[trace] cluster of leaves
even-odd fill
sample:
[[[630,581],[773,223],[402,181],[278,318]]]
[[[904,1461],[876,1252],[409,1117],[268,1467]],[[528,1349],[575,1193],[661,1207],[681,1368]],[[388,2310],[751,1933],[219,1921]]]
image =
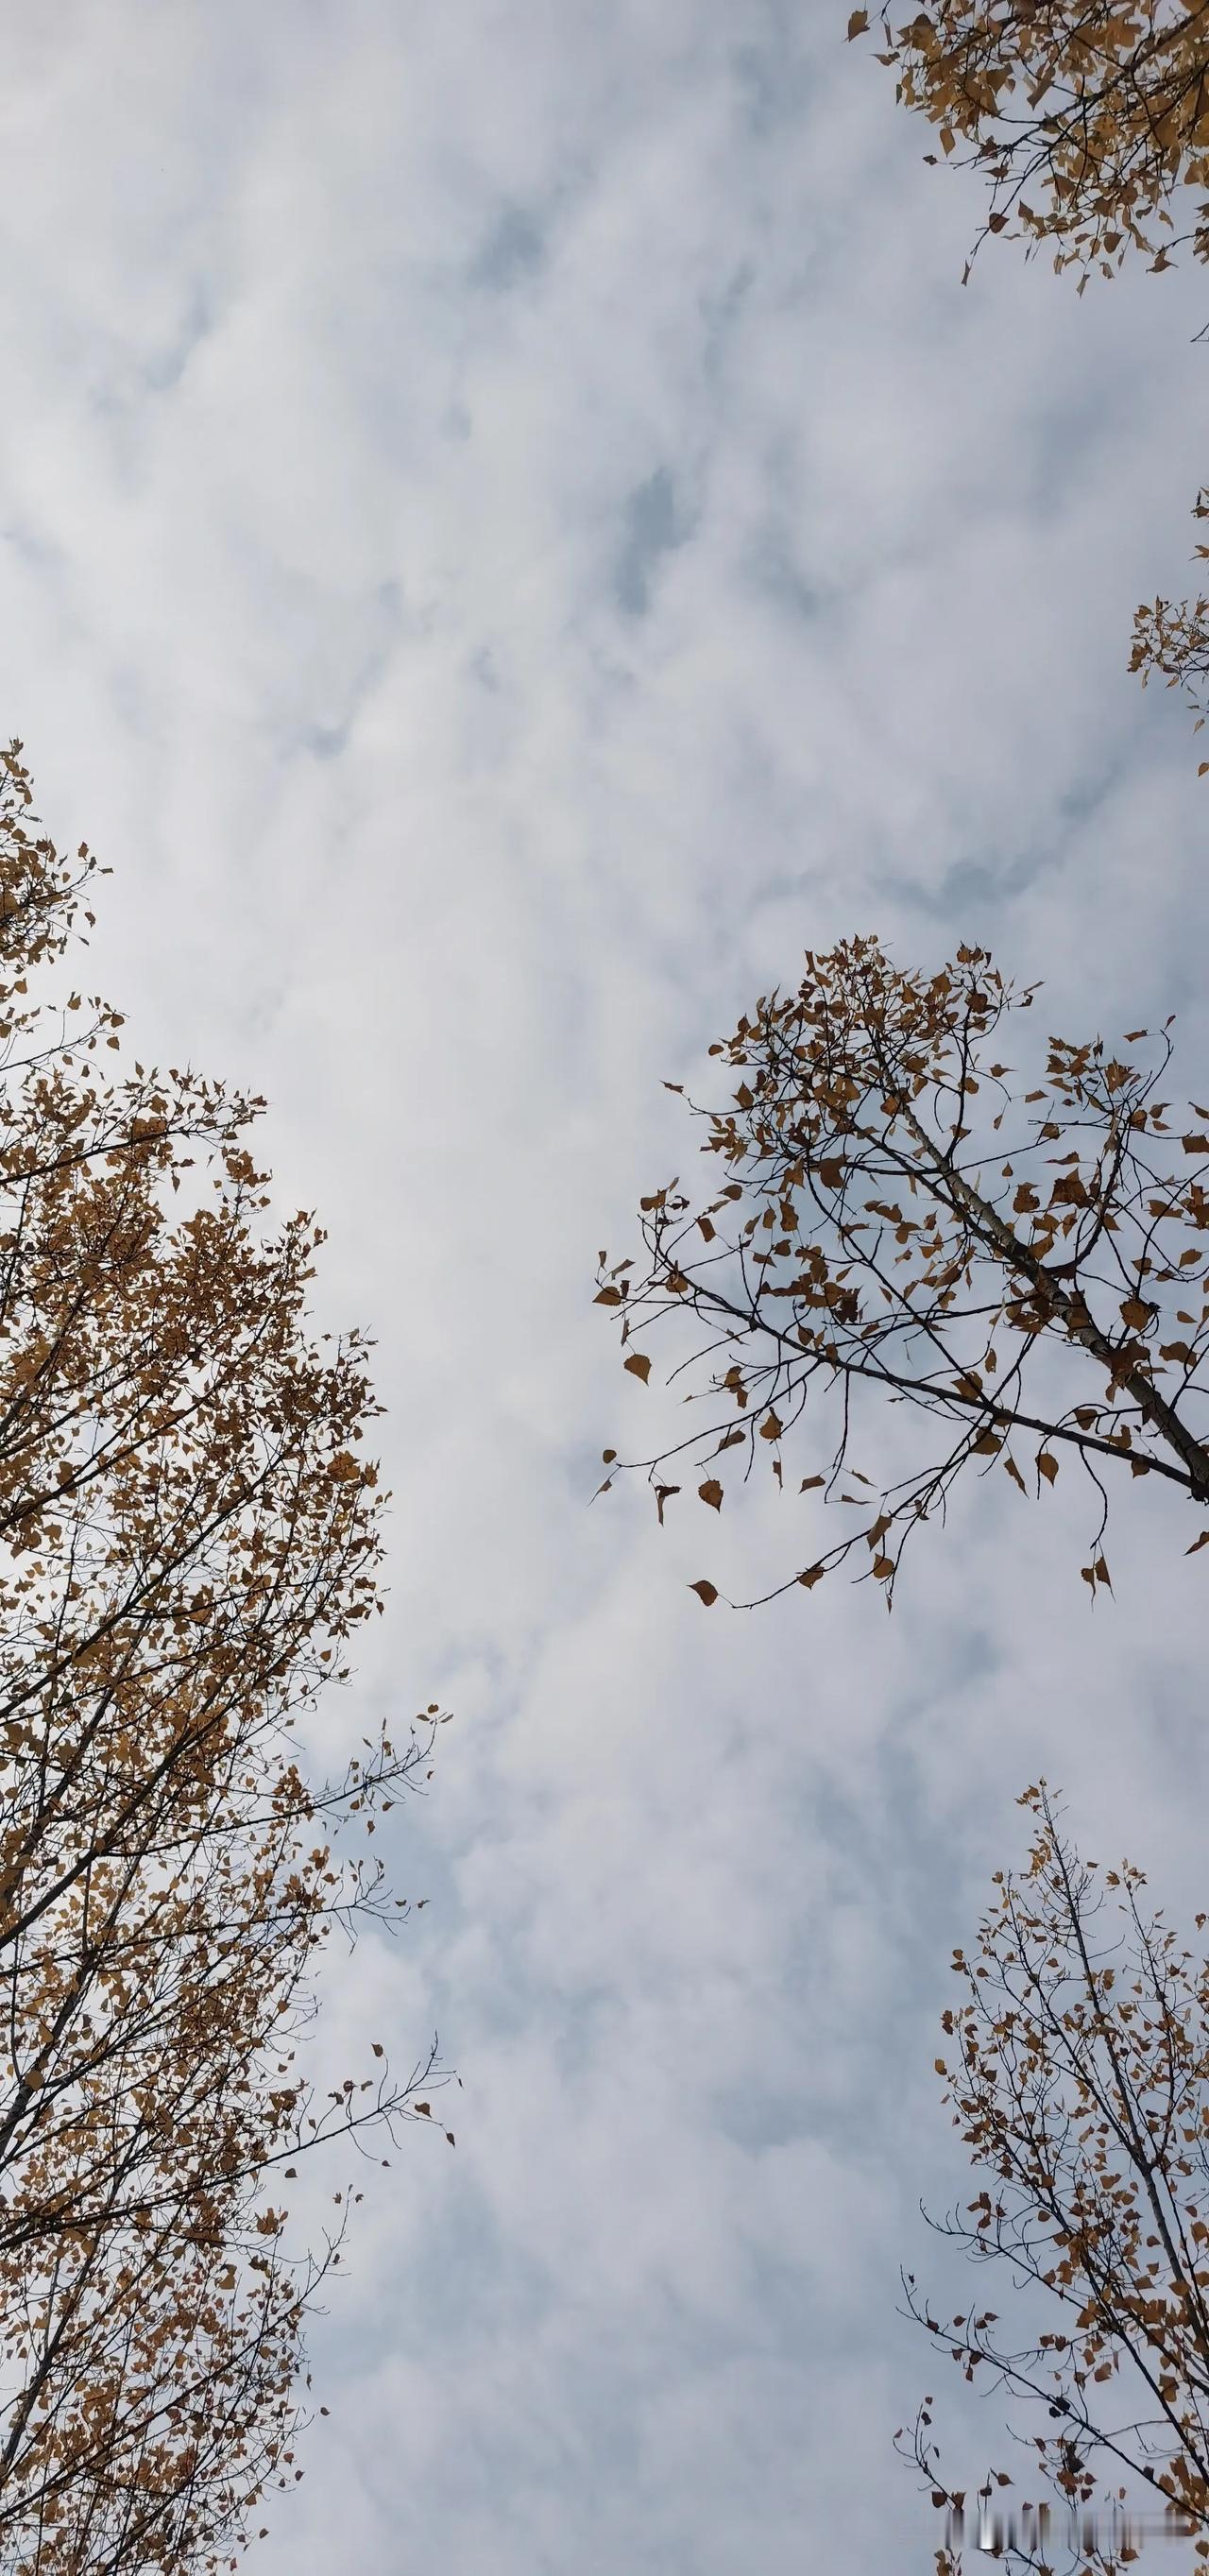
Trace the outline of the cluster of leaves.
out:
[[[983,232],[1023,239],[1030,254],[1049,244],[1056,269],[1078,268],[1080,293],[1092,268],[1112,277],[1129,254],[1143,254],[1154,271],[1170,267],[1176,246],[1190,240],[1196,258],[1209,258],[1209,11],[1203,0],[934,0],[895,30],[884,13],[879,61],[896,72],[898,99],[937,127],[942,155],[979,168],[989,183],[990,205]],[[1187,188],[1203,193],[1184,231],[1178,231],[1171,205]],[[850,40],[868,33],[871,13],[862,7],[847,22]]]
[[[1131,672],[1141,674],[1143,687],[1153,671],[1163,677],[1168,687],[1180,687],[1196,714],[1195,732],[1201,731],[1209,708],[1205,687],[1209,681],[1209,598],[1199,594],[1196,599],[1177,604],[1158,596],[1152,607],[1144,602],[1135,612],[1134,639],[1129,667]],[[1203,488],[1198,494],[1193,514],[1199,521],[1209,517],[1209,498]],[[1209,547],[1198,543],[1195,554],[1201,559],[1209,557]],[[1198,775],[1209,773],[1209,760],[1201,763]]]
[[[707,1408],[703,1428],[641,1460],[603,1452],[609,1475],[644,1467],[662,1519],[688,1465],[708,1469],[696,1493],[718,1514],[728,1469],[766,1458],[782,1491],[789,1444],[812,1431],[820,1397],[836,1398],[817,1423],[813,1471],[797,1484],[861,1515],[848,1531],[759,1597],[814,1584],[855,1550],[890,1602],[906,1539],[944,1508],[960,1471],[1003,1469],[1022,1492],[1054,1483],[1062,1454],[1078,1458],[1095,1492],[1084,1579],[1093,1592],[1110,1582],[1103,1544],[1111,1474],[1159,1475],[1203,1507],[1209,1500],[1205,1407],[1209,1374],[1209,1109],[1174,1118],[1157,1091],[1171,1059],[1170,1035],[1131,1031],[1118,1051],[1051,1037],[1037,1078],[1022,1094],[998,1052],[1007,1020],[1031,1008],[1035,992],[1007,985],[984,950],[966,946],[933,977],[897,970],[875,940],[862,938],[808,959],[797,991],[763,998],[716,1053],[742,1076],[727,1110],[692,1109],[728,1179],[699,1213],[673,1182],[641,1199],[644,1265],[601,1257],[596,1298],[619,1322],[627,1370],[646,1384],[651,1352],[637,1346],[667,1322],[678,1341],[671,1378],[698,1377],[685,1400]],[[870,1397],[907,1407],[941,1433],[923,1464],[880,1488],[850,1460],[857,1405]],[[705,1578],[693,1587],[709,1607],[719,1591]]]
[[[316,2253],[288,2256],[278,2184],[318,2142],[340,2135],[364,2148],[404,2117],[432,2117],[422,2093],[435,2059],[396,2079],[379,2043],[371,2067],[316,2100],[295,2059],[316,2004],[311,1969],[331,1927],[393,1912],[381,1869],[367,1849],[339,1860],[331,1839],[346,1818],[356,1838],[424,1768],[440,1711],[430,1708],[397,1747],[386,1731],[331,1784],[308,1787],[291,1750],[291,1731],[376,1605],[382,1495],[361,1445],[375,1414],[362,1337],[307,1339],[303,1304],[321,1234],[304,1212],[265,1238],[266,1183],[244,1140],[261,1105],[181,1072],[105,1074],[121,1015],[65,989],[59,1008],[27,1000],[30,977],[61,962],[94,860],[65,863],[30,820],[30,785],[15,744],[0,770],[0,1960],[6,2013],[0,2063],[0,2563],[7,2576],[83,2576],[83,2570],[211,2568],[240,2543],[266,2482],[292,2477],[303,2318],[320,2277],[339,2257],[340,2220]]]
[[[1004,2340],[998,2315],[978,2301],[946,2323],[904,2275],[909,2309],[967,2377],[993,2381],[1038,2412],[1046,2429],[1025,2436],[1037,2477],[1058,2503],[1085,2509],[1121,2473],[1174,2508],[1200,2559],[1209,2558],[1209,1965],[1184,1948],[1159,1916],[1142,1912],[1143,1874],[1129,1863],[1101,1875],[1062,1839],[1052,1798],[1043,1782],[1023,1795],[1037,1826],[1027,1868],[1019,1877],[996,1872],[997,1898],[981,1923],[975,1955],[953,1954],[963,2000],[944,2016],[947,2054],[935,2061],[964,2143],[987,2184],[963,2212],[938,2223],[978,2267],[994,2265],[1016,2285],[1035,2285],[1061,2319],[1024,2348]],[[966,2503],[940,2479],[928,2400],[916,2425],[911,2449],[952,2529]],[[1028,2566],[1044,2565],[1033,2530],[999,2553]],[[1129,2547],[1089,2550],[1079,2564],[1107,2568],[1138,2554]],[[938,2555],[939,2576],[960,2576],[960,2550],[952,2541]],[[1116,1917],[1116,1937],[1105,1933],[1105,1911]]]

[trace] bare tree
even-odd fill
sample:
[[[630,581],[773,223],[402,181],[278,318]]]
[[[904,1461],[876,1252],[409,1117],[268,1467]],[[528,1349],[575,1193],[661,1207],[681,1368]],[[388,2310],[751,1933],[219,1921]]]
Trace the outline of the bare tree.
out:
[[[912,2275],[904,2275],[909,2310],[964,2373],[1018,2401],[1027,2468],[994,2472],[974,2497],[942,2480],[929,2398],[905,2447],[920,2466],[949,2525],[939,2576],[960,2576],[963,2534],[1017,2566],[1052,2567],[1064,2532],[1080,2568],[1112,2569],[1128,2564],[1149,2527],[1192,2536],[1198,2560],[1209,2556],[1209,1966],[1185,1948],[1160,1916],[1143,1912],[1144,1875],[1130,1863],[1102,1874],[1063,1840],[1056,1803],[1043,1782],[1023,1796],[1036,1830],[1026,1870],[1000,1873],[972,1955],[953,1953],[962,2002],[942,2017],[947,2053],[935,2063],[982,2188],[964,2211],[934,2224],[1015,2296],[1016,2333],[978,2296],[952,2321],[937,2316]],[[1052,2320],[1021,2342],[1024,2316]]]
[[[121,1015],[71,990],[30,1003],[28,982],[61,966],[92,858],[66,865],[29,819],[31,788],[15,744],[0,770],[0,1953],[5,2023],[0,2075],[0,2567],[10,2576],[215,2567],[239,2544],[265,2484],[293,2476],[305,2310],[338,2251],[345,2206],[315,2253],[288,2254],[282,2187],[301,2153],[338,2134],[368,2153],[405,2117],[432,2116],[421,2094],[435,2059],[396,2078],[385,2054],[318,2100],[297,2055],[316,2005],[312,1968],[332,1925],[388,1916],[393,1900],[368,1848],[341,1861],[331,1840],[343,1821],[372,1837],[376,1814],[428,1765],[436,1707],[394,1741],[386,1730],[330,1785],[307,1785],[290,1734],[326,1679],[346,1680],[346,1641],[377,1605],[381,1497],[362,1443],[375,1415],[362,1337],[308,1339],[303,1304],[321,1234],[305,1213],[266,1233],[266,1181],[243,1140],[261,1106],[187,1073],[105,1075]]]
[[[933,976],[899,971],[873,939],[860,938],[807,961],[798,990],[761,999],[730,1040],[709,1050],[742,1075],[728,1109],[690,1109],[707,1123],[702,1146],[728,1176],[699,1213],[673,1181],[640,1200],[643,1261],[599,1259],[597,1300],[619,1323],[627,1371],[648,1383],[651,1335],[672,1334],[671,1380],[684,1381],[701,1425],[634,1461],[605,1450],[605,1492],[623,1470],[646,1469],[660,1518],[691,1471],[701,1503],[720,1514],[727,1472],[765,1460],[783,1491],[790,1452],[804,1446],[813,1471],[796,1485],[858,1515],[831,1545],[792,1543],[792,1568],[758,1597],[811,1586],[854,1553],[891,1602],[906,1541],[927,1521],[941,1519],[962,1470],[1006,1472],[1022,1494],[1054,1483],[1063,1457],[1082,1468],[1092,1501],[1083,1578],[1093,1593],[1110,1582],[1103,1547],[1113,1477],[1158,1477],[1203,1512],[1209,1501],[1206,1355],[1209,1348],[1209,1110],[1175,1116],[1158,1092],[1171,1062],[1170,1022],[1155,1038],[1135,1029],[1113,1050],[1051,1037],[1027,1089],[999,1055],[1010,1023],[1032,1007],[1036,986],[1019,992],[972,946]],[[907,1407],[925,1455],[905,1474],[876,1483],[854,1460],[856,1437],[872,1408]],[[719,1589],[705,1577],[693,1587],[710,1607]]]

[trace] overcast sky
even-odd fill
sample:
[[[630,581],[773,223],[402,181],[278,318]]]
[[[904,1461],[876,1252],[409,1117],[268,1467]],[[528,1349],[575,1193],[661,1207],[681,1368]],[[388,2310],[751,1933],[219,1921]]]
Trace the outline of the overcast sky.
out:
[[[380,1705],[453,1707],[428,1800],[395,1820],[398,1884],[431,1901],[395,1953],[367,1943],[333,1978],[328,2033],[411,2057],[435,2027],[461,2075],[454,2152],[416,2130],[371,2186],[313,2358],[324,2423],[258,2557],[268,2576],[439,2566],[453,2576],[797,2576],[807,2567],[931,2569],[934,2519],[889,2447],[937,2364],[896,2316],[899,2265],[933,2262],[916,2204],[955,2196],[963,2178],[931,2068],[951,1946],[972,1934],[991,1868],[1024,1852],[1016,1795],[1044,1768],[1089,1852],[1138,1859],[1176,1910],[1206,1899],[1205,1584],[1179,1503],[1130,1487],[1111,1554],[1117,1599],[1088,1606],[1065,1486],[1036,1507],[986,1485],[918,1555],[894,1610],[837,1580],[752,1618],[701,1609],[686,1587],[801,1563],[792,1503],[765,1499],[721,1527],[694,1502],[661,1533],[638,1485],[587,1508],[604,1444],[641,1444],[668,1404],[632,1382],[591,1299],[596,1249],[633,1249],[635,1199],[692,1157],[668,1078],[707,1088],[703,1050],[811,946],[874,929],[909,966],[984,939],[1065,1034],[1109,1036],[1175,1007],[1187,1091],[1205,1096],[1208,793],[1186,715],[1126,674],[1134,605],[1192,582],[1190,505],[1209,466],[1207,284],[1182,273],[1075,290],[992,243],[959,286],[980,206],[974,180],[921,165],[928,138],[825,0],[48,0],[8,16],[1,93],[0,728],[23,737],[47,828],[108,861],[89,980],[128,1012],[138,1051],[263,1090],[281,1206],[317,1206],[330,1231],[316,1313],[377,1333],[392,1591],[331,1742]],[[947,2455],[968,2486],[1004,2448],[992,2406]]]

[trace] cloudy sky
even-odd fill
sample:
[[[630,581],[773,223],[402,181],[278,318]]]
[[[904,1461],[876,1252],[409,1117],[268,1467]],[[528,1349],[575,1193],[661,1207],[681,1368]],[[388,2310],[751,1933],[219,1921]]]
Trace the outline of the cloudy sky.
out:
[[[917,2209],[962,2181],[931,2066],[951,1947],[973,1930],[991,1868],[1024,1849],[1015,1796],[1044,1768],[1088,1851],[1138,1858],[1175,1908],[1205,1901],[1204,1556],[1188,1562],[1182,1509],[1145,1487],[1124,1496],[1112,1560],[1117,1600],[1088,1608],[1062,1488],[1036,1508],[985,1487],[917,1560],[894,1611],[837,1581],[755,1617],[703,1612],[685,1586],[802,1561],[785,1508],[656,1523],[639,1487],[587,1508],[602,1445],[643,1444],[664,1400],[627,1379],[590,1294],[597,1247],[632,1249],[636,1195],[688,1165],[682,1115],[663,1079],[702,1084],[703,1049],[811,946],[872,928],[910,965],[979,938],[1022,980],[1045,977],[1047,1025],[1090,1036],[1176,1010],[1189,1092],[1204,1094],[1208,789],[1177,703],[1125,675],[1135,603],[1190,582],[1191,502],[1209,461],[1207,284],[1182,274],[1075,292],[993,244],[961,290],[975,183],[921,166],[927,140],[823,0],[54,0],[9,17],[1,95],[0,726],[23,737],[48,828],[110,862],[89,979],[129,1013],[139,1052],[263,1090],[282,1206],[317,1205],[330,1231],[316,1312],[377,1333],[392,1595],[331,1740],[378,1705],[453,1707],[428,1801],[395,1821],[398,1884],[431,1902],[395,1953],[367,1944],[333,1976],[328,2028],[411,2056],[434,2027],[461,2074],[455,2153],[416,2130],[366,2194],[346,2280],[312,2342],[324,2423],[258,2557],[268,2576],[441,2566],[453,2576],[795,2576],[806,2566],[930,2569],[933,2520],[889,2446],[927,2384],[928,2356],[896,2315],[898,2265],[934,2261]],[[1003,2444],[987,2407],[948,2455],[969,2485]]]

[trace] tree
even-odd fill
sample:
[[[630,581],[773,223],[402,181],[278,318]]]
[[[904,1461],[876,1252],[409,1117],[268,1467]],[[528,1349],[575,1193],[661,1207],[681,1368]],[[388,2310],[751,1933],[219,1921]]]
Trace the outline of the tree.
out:
[[[1080,270],[1080,293],[1092,268],[1111,278],[1130,254],[1143,254],[1153,271],[1168,268],[1175,248],[1190,241],[1195,258],[1209,258],[1209,204],[1188,205],[1185,189],[1209,193],[1209,7],[1204,0],[934,0],[892,33],[888,14],[879,20],[885,44],[877,59],[897,73],[897,98],[936,126],[943,155],[983,171],[991,202],[983,232],[1024,239],[1027,254],[1052,244],[1055,268]],[[868,32],[871,13],[860,8],[848,19],[849,40]]]
[[[962,2002],[942,2016],[947,2052],[935,2062],[982,2187],[963,2213],[936,2223],[978,2269],[989,2267],[1017,2295],[1017,2336],[978,2297],[951,2323],[937,2317],[911,2275],[903,2275],[909,2310],[972,2382],[977,2375],[1026,2404],[1043,2429],[1019,2435],[1057,2507],[1079,2509],[1075,2554],[1081,2568],[1124,2566],[1146,2526],[1134,2511],[1134,2540],[1121,2528],[1122,2472],[1167,2507],[1166,2527],[1197,2536],[1196,2557],[1209,2559],[1209,1971],[1143,1903],[1144,1875],[1128,1862],[1102,1875],[1061,1837],[1057,1806],[1043,1781],[1020,1800],[1034,1820],[1034,1840],[1024,1874],[995,1873],[996,1898],[980,1926],[975,1956],[953,1953]],[[1036,2499],[1006,2512],[1011,2477],[998,2471],[980,2492],[982,2546],[1035,2569],[1052,2563]],[[928,2398],[909,2446],[951,2524],[939,2576],[959,2576],[966,2495],[941,2480]],[[1020,2343],[1020,2309],[1055,2320]]]
[[[1209,197],[1203,197],[1182,233],[1170,211],[1188,187],[1209,192],[1209,0],[1005,0],[936,0],[892,34],[887,15],[880,19],[886,48],[877,59],[898,73],[897,98],[938,127],[943,154],[983,171],[991,204],[970,259],[988,234],[1024,240],[1026,257],[1051,243],[1056,270],[1078,269],[1080,295],[1094,269],[1111,279],[1130,254],[1143,253],[1155,273],[1173,266],[1172,252],[1189,241],[1196,259],[1209,259]],[[1209,605],[1204,598],[1178,605],[1161,597],[1136,609],[1130,670],[1146,680],[1153,669],[1184,691],[1203,723],[1209,658]],[[869,32],[870,14],[862,8],[848,19],[849,40]]]
[[[1196,713],[1195,732],[1202,730],[1209,707],[1209,598],[1201,594],[1194,600],[1177,604],[1158,596],[1152,607],[1144,602],[1136,611],[1130,671],[1140,673],[1145,687],[1152,672],[1162,675],[1168,687],[1179,687]],[[1199,492],[1193,514],[1199,521],[1209,517],[1209,495]],[[1196,557],[1209,558],[1209,547],[1197,544]],[[1209,772],[1208,761],[1200,763],[1200,776]]]
[[[1170,1020],[1156,1038],[1134,1029],[1117,1051],[1051,1037],[1031,1083],[998,1059],[1009,1020],[1030,1010],[1037,987],[1016,991],[974,946],[931,977],[896,969],[875,940],[861,937],[807,961],[798,990],[761,999],[731,1039],[710,1049],[742,1076],[728,1109],[691,1108],[728,1177],[699,1214],[674,1181],[640,1200],[645,1269],[600,1255],[596,1300],[619,1322],[626,1369],[646,1385],[652,1357],[636,1344],[668,1323],[676,1344],[670,1377],[691,1381],[685,1401],[707,1407],[703,1427],[639,1460],[603,1452],[608,1476],[645,1467],[661,1521],[689,1468],[708,1470],[695,1491],[712,1513],[722,1512],[726,1468],[766,1459],[780,1488],[792,1443],[806,1441],[816,1465],[797,1487],[859,1512],[846,1534],[802,1557],[760,1599],[814,1583],[855,1552],[890,1604],[907,1539],[945,1510],[961,1471],[1005,1471],[1023,1495],[1025,1447],[1037,1495],[1072,1457],[1088,1478],[1093,1506],[1083,1578],[1093,1593],[1110,1582],[1103,1546],[1112,1477],[1159,1477],[1203,1510],[1209,1502],[1209,1450],[1204,1413],[1209,1317],[1209,1110],[1172,1119],[1156,1093],[1171,1060]],[[933,1431],[930,1455],[876,1484],[850,1460],[860,1411],[876,1404],[906,1407]],[[693,1586],[708,1608],[719,1591],[704,1577]]]
[[[101,2570],[211,2569],[238,2547],[265,2484],[292,2476],[305,2311],[338,2253],[346,2199],[317,2253],[288,2254],[280,2186],[303,2152],[338,2135],[368,2152],[403,2117],[432,2116],[420,2093],[434,2061],[398,2080],[378,2044],[373,2067],[317,2100],[297,2053],[316,2006],[312,1969],[332,1926],[387,1916],[392,1899],[370,1852],[335,1858],[330,1836],[349,1817],[356,1835],[427,1765],[435,1707],[396,1746],[387,1731],[329,1785],[307,1785],[290,1734],[378,1599],[381,1503],[375,1466],[358,1453],[374,1415],[363,1337],[307,1339],[303,1303],[321,1233],[304,1212],[265,1236],[266,1184],[243,1139],[262,1106],[185,1072],[105,1074],[122,1015],[69,989],[28,1003],[29,977],[54,978],[95,863],[83,847],[73,870],[30,822],[31,787],[15,743],[0,768],[0,1953],[6,2021],[0,2068],[0,2565],[8,2576],[100,2576]]]

